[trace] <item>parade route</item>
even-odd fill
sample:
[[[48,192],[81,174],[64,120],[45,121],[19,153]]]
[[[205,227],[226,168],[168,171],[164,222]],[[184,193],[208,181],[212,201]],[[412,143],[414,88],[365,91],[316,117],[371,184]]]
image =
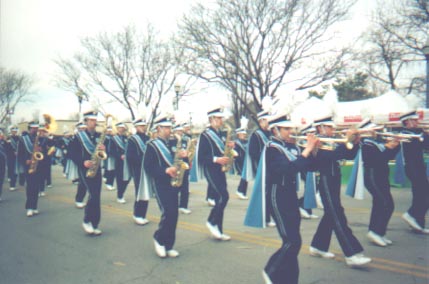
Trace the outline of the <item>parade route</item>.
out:
[[[102,210],[100,229],[104,230],[100,237],[87,236],[81,228],[83,211],[74,207],[74,195],[77,187],[62,176],[60,166],[53,166],[53,187],[47,189],[47,196],[39,198],[39,215],[29,218],[25,214],[25,190],[21,187],[12,193],[5,184],[0,205],[0,284],[77,283],[205,283],[263,283],[261,272],[268,259],[281,243],[275,228],[260,229],[245,227],[243,221],[248,201],[239,200],[234,194],[239,180],[236,176],[227,178],[230,200],[225,212],[224,229],[233,239],[228,242],[219,242],[210,236],[205,224],[210,208],[204,201],[206,182],[191,184],[190,208],[193,212],[189,215],[179,214],[175,248],[181,253],[177,259],[160,259],[154,252],[152,235],[158,224],[160,213],[155,199],[151,199],[148,214],[149,224],[141,227],[133,223],[132,216],[134,193],[133,183],[129,185],[125,195],[126,204],[117,204],[115,191],[108,191],[103,187],[101,198]],[[429,283],[429,236],[412,233],[400,217],[410,204],[411,193],[409,188],[392,188],[395,204],[395,211],[390,222],[387,235],[395,244],[382,249],[371,244],[366,236],[371,204],[368,194],[362,202],[343,195],[343,204],[351,228],[364,247],[366,255],[374,259],[367,268],[355,269],[347,267],[335,236],[331,239],[331,250],[337,255],[333,261],[310,256],[307,250],[320,219],[302,220],[301,229],[303,243],[299,257],[300,269],[300,283],[389,283],[394,284]],[[324,211],[316,209],[314,213],[321,217]]]

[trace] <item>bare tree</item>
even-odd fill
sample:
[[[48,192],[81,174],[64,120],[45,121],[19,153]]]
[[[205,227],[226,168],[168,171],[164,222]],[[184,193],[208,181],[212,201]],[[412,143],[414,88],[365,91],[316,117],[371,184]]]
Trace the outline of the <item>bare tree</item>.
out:
[[[429,30],[429,3],[425,0],[401,0],[395,2],[396,5],[386,5],[386,1],[380,1],[378,4],[371,29],[364,38],[367,48],[365,52],[359,51],[359,61],[365,66],[364,71],[369,74],[371,78],[387,86],[392,89],[400,90],[404,90],[408,93],[414,90],[421,91],[422,84],[421,83],[424,79],[423,74],[414,74],[413,69],[425,58],[421,50],[425,44]]]
[[[18,71],[8,70],[4,68],[0,67],[0,123],[10,123],[10,116],[13,110],[21,103],[26,101],[30,96],[30,89],[33,84],[33,80],[27,75]]]
[[[179,24],[179,41],[188,59],[186,67],[189,73],[207,81],[219,84],[227,90],[255,117],[255,112],[260,111],[262,98],[266,96],[274,96],[284,83],[294,83],[297,89],[309,88],[334,77],[343,65],[342,59],[346,51],[341,48],[328,48],[327,44],[333,35],[331,28],[345,17],[354,0],[217,0],[210,6],[203,4],[195,4],[189,13],[185,15]],[[306,73],[302,67],[308,67],[310,62],[312,68],[308,68]],[[254,110],[249,104],[250,100],[254,105]]]
[[[88,37],[81,40],[82,51],[75,54],[74,58],[66,60],[62,59],[55,60],[61,71],[56,84],[64,89],[77,93],[82,92],[87,99],[92,92],[108,97],[110,101],[118,103],[128,110],[132,119],[136,117],[139,106],[143,105],[152,109],[152,116],[156,115],[162,97],[170,92],[178,75],[181,56],[179,50],[172,45],[172,41],[161,40],[153,27],[149,25],[143,34],[139,34],[134,27],[128,26],[122,31],[114,34],[102,33],[94,37]]]

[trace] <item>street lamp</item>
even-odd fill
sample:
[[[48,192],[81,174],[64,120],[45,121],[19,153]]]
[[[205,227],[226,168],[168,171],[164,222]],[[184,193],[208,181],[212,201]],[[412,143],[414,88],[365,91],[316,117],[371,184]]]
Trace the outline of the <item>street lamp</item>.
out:
[[[174,86],[174,89],[176,94],[175,109],[176,110],[180,109],[179,108],[179,92],[181,91],[181,87],[180,84],[176,83]]]
[[[423,45],[422,51],[425,56],[426,62],[426,108],[429,108],[429,39],[428,39],[425,45],[424,47]]]
[[[78,91],[77,93],[76,91],[76,96],[78,97],[79,107],[79,115],[81,112],[81,107],[83,99],[83,93],[82,91]]]

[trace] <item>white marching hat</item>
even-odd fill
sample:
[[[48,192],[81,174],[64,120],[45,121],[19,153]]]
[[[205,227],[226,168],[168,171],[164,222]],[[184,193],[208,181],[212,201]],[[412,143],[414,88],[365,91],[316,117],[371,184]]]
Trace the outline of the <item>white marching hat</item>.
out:
[[[97,111],[88,111],[84,113],[83,116],[84,119],[97,119],[98,113]]]
[[[142,118],[138,118],[134,120],[133,123],[134,126],[138,126],[143,125],[143,126],[147,125],[147,122]]]
[[[419,119],[419,116],[416,111],[409,111],[411,112],[404,113],[404,114],[399,117],[401,118],[399,118],[401,122],[402,122],[408,119]]]
[[[279,115],[273,116],[268,119],[269,127],[270,129],[274,127],[287,127],[292,128],[297,126],[291,121],[291,120],[289,115],[285,114],[283,114]]]
[[[167,115],[162,115],[158,117],[154,120],[154,126],[159,126],[172,127],[173,124],[169,116]]]
[[[214,108],[208,111],[207,114],[208,117],[225,117],[225,115],[223,107],[218,107]]]
[[[335,127],[336,126],[333,120],[331,115],[316,119],[315,119],[313,123],[313,126],[323,125]]]

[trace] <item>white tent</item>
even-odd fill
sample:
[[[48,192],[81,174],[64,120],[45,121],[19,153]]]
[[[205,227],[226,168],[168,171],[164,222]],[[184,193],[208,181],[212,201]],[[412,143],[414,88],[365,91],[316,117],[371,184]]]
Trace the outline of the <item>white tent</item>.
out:
[[[323,116],[332,114],[330,108],[328,104],[322,100],[315,97],[311,97],[303,102],[293,109],[291,116],[291,120],[298,126],[303,126],[312,123],[314,120]]]

